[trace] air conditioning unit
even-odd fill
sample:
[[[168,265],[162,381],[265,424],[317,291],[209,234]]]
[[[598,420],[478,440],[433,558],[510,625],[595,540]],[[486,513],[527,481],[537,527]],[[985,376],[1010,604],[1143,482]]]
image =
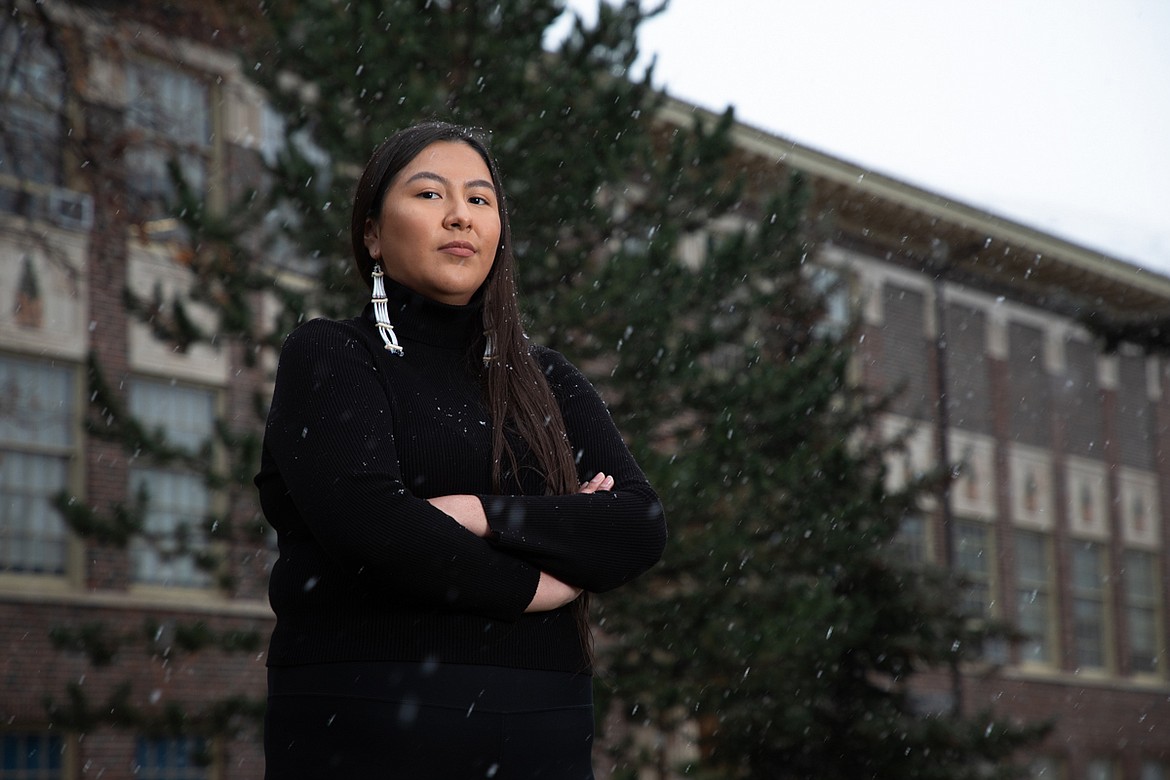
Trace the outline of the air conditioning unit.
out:
[[[92,197],[88,194],[60,188],[51,188],[48,194],[47,203],[47,216],[50,221],[59,226],[71,230],[84,231],[89,229],[93,222],[93,204]]]

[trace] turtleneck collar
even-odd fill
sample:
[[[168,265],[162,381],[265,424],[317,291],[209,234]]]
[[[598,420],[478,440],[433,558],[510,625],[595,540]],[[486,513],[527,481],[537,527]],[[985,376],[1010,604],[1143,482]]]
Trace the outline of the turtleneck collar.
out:
[[[451,349],[465,349],[483,335],[482,312],[482,291],[478,291],[467,305],[451,305],[438,302],[421,295],[398,283],[387,276],[384,280],[388,302],[389,318],[400,341],[416,341],[435,346]],[[363,318],[374,323],[373,304],[368,302],[363,311]]]

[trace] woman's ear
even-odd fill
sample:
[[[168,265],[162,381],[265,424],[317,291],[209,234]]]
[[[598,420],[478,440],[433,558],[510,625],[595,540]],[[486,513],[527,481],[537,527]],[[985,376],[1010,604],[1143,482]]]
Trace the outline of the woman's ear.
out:
[[[377,261],[380,257],[380,233],[378,225],[372,218],[367,218],[365,223],[364,238],[364,243],[371,258]]]

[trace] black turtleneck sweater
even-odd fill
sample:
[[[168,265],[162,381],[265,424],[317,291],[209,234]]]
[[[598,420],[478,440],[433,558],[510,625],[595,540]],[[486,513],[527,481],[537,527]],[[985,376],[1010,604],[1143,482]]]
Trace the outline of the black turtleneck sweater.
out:
[[[521,455],[520,474],[506,474],[506,495],[492,495],[490,423],[481,384],[481,362],[474,352],[483,340],[479,305],[442,305],[390,283],[390,316],[405,354],[399,357],[384,349],[369,306],[363,316],[345,321],[312,320],[294,330],[281,352],[257,485],[264,514],[278,534],[279,557],[270,577],[270,601],[278,619],[270,644],[269,665],[282,666],[338,661],[432,661],[578,672],[587,666],[571,607],[525,614],[542,571],[593,593],[612,589],[639,575],[660,558],[666,536],[661,505],[588,380],[556,351],[533,347],[561,409],[582,482],[600,471],[615,477],[612,491],[549,497],[532,458]],[[474,535],[424,499],[447,494],[479,495],[492,530],[487,540]]]

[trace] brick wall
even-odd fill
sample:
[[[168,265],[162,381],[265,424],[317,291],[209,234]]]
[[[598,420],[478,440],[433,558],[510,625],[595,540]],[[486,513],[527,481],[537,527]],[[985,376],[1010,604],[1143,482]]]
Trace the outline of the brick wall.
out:
[[[1143,761],[1170,761],[1170,735],[1160,727],[1170,721],[1170,690],[1164,665],[1158,677],[1133,676],[1128,663],[1128,627],[1123,585],[1124,554],[1120,467],[1132,469],[1159,481],[1160,570],[1163,575],[1160,631],[1163,654],[1168,646],[1166,604],[1170,604],[1165,509],[1170,498],[1163,452],[1170,403],[1156,391],[1151,401],[1150,363],[1145,356],[1124,352],[1117,356],[1103,356],[1093,341],[1061,318],[976,289],[950,286],[945,318],[947,381],[951,426],[993,437],[996,452],[994,570],[999,616],[1014,621],[1017,590],[1013,542],[1017,528],[1031,528],[1013,518],[1011,448],[1023,445],[1050,463],[1051,514],[1035,520],[1052,545],[1053,612],[1060,651],[1049,668],[1019,667],[1019,652],[1013,652],[1003,674],[987,676],[972,668],[963,681],[964,710],[972,712],[988,706],[1000,714],[1023,720],[1054,720],[1054,731],[1036,753],[1056,758],[1072,778],[1082,778],[1090,760],[1113,760],[1116,778],[1139,779]],[[935,289],[929,277],[914,285],[900,269],[894,281],[884,283],[878,339],[865,339],[860,360],[864,375],[888,390],[903,381],[908,389],[892,412],[933,424],[938,406],[933,401],[931,345],[924,327]],[[1106,634],[1110,654],[1107,669],[1086,672],[1076,667],[1070,551],[1088,537],[1105,546]],[[1065,476],[1070,457],[1097,467],[1104,478],[1102,537],[1070,530],[1070,486]],[[942,707],[952,700],[949,676],[930,673],[914,684],[924,703]],[[989,323],[993,312],[1003,323],[1004,344],[997,353]],[[936,539],[941,536],[939,512],[933,518]]]
[[[0,600],[0,721],[10,727],[40,729],[55,722],[48,714],[47,698],[60,707],[69,707],[69,685],[78,684],[88,708],[101,713],[119,685],[131,684],[130,706],[148,715],[161,713],[168,705],[178,705],[193,718],[223,697],[241,695],[260,701],[266,693],[265,651],[272,620],[263,616],[232,616],[192,613],[177,609],[94,606],[80,599],[67,603],[32,600],[21,602]],[[136,729],[97,728],[71,734],[69,750],[79,766],[88,766],[85,775],[109,778],[130,778]],[[208,649],[189,654],[173,642],[173,624],[204,620],[216,631],[256,632],[261,638],[260,649],[231,653]],[[108,665],[95,665],[80,653],[56,647],[49,637],[54,628],[76,629],[100,623],[106,635],[124,643]],[[226,753],[236,768],[224,766],[224,779],[261,777],[263,761],[258,729],[246,722],[239,738],[224,742]],[[147,625],[163,626],[156,643],[144,639]]]

